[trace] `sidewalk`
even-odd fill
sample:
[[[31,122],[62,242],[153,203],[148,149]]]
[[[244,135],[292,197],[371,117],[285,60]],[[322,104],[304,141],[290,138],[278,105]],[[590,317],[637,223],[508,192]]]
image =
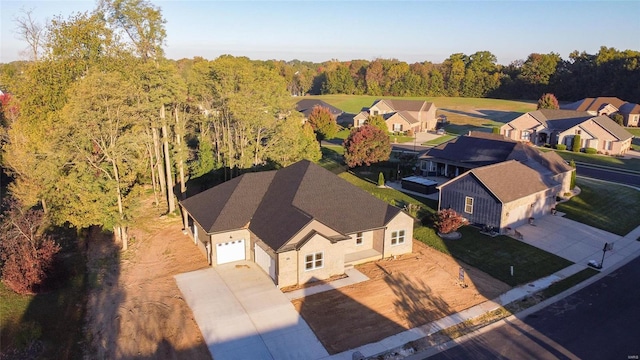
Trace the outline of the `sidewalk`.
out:
[[[579,272],[588,267],[584,264],[574,264],[549,276],[512,289],[492,300],[484,302],[470,308],[435,321],[403,332],[384,339],[376,343],[372,343],[337,354],[322,358],[329,360],[352,360],[354,352],[358,352],[365,357],[369,357],[401,347],[408,343],[430,335],[447,328],[477,317],[511,303],[522,299],[534,293],[547,288],[552,284]],[[640,255],[640,250],[631,247],[627,250],[632,251],[607,267],[607,271],[594,276],[585,282],[593,281],[615,270]],[[624,240],[635,241],[640,237],[640,226],[623,237]],[[435,349],[429,352],[431,356],[439,351]]]

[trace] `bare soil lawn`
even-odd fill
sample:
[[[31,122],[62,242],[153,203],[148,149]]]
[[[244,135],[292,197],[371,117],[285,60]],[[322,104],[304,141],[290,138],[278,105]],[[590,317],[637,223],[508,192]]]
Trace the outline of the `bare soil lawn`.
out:
[[[383,339],[398,333],[433,321],[496,297],[510,289],[510,286],[492,278],[486,274],[437,251],[417,241],[413,241],[413,254],[403,255],[394,260],[383,260],[358,266],[357,269],[369,277],[369,281],[295,300],[293,304],[314,331],[329,353],[333,354]],[[459,270],[460,266],[464,267],[466,287],[462,287],[458,282]]]
[[[86,321],[86,329],[89,345],[85,357],[93,359],[212,359],[191,311],[183,299],[173,276],[180,273],[207,267],[206,259],[181,230],[180,219],[176,217],[160,217],[147,215],[146,228],[134,228],[130,233],[135,238],[126,252],[121,252],[110,236],[94,229],[90,235],[88,258],[88,270],[91,283],[88,298]]]

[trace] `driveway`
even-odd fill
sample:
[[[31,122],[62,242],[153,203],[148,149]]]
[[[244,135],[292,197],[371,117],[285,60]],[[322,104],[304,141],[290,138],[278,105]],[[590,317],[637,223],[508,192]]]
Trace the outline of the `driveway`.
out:
[[[604,243],[614,243],[614,249],[606,252],[604,267],[614,264],[640,248],[640,243],[629,237],[623,237],[559,216],[547,215],[536,219],[533,225],[526,224],[516,229],[524,236],[522,241],[531,245],[569,260],[578,264],[587,265],[590,260],[602,261]]]
[[[233,359],[318,359],[329,355],[309,327],[286,297],[257,265],[248,261],[241,261],[202,270],[177,275],[176,280],[185,300],[191,308],[207,345],[214,359],[218,360]]]

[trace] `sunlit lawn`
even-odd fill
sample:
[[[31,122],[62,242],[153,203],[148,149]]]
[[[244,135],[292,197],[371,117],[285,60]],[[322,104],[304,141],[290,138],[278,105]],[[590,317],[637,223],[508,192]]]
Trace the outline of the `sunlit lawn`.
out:
[[[617,168],[635,171],[640,171],[640,159],[634,158],[626,158],[595,154],[590,154],[568,151],[560,151],[556,150],[557,154],[567,161],[573,160],[577,162],[582,162],[597,165]],[[551,151],[543,148],[542,151]]]
[[[640,191],[629,187],[590,179],[578,178],[577,185],[581,188],[581,193],[567,202],[557,205],[557,210],[566,213],[567,218],[604,230],[623,236],[640,225]]]
[[[457,137],[456,135],[447,134],[428,141],[422,144],[425,145],[436,146],[451,140]]]
[[[552,274],[572,264],[572,262],[522,242],[503,235],[492,237],[480,233],[478,229],[468,226],[458,229],[462,234],[462,238],[455,240],[443,240],[438,236],[433,228],[421,226],[414,229],[414,237],[418,240],[465,263],[481,270],[495,278],[513,286],[526,283]],[[514,266],[514,275],[511,277],[510,266]]]

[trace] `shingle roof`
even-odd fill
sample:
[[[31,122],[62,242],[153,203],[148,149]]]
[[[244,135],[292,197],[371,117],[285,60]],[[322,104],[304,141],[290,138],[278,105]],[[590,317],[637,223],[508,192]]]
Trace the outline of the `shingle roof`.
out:
[[[594,111],[596,112],[609,103],[619,109],[626,102],[616,97],[598,97],[596,98],[586,98],[573,103],[568,104],[561,106],[561,109],[566,109],[580,111]]]
[[[621,141],[626,140],[634,136],[607,116],[602,115],[600,116],[594,117],[591,119],[613,135]]]
[[[346,234],[383,227],[401,210],[389,205],[316,164],[304,160],[277,171],[244,174],[240,177],[185,200],[182,203],[195,220],[202,225],[212,223],[217,231],[233,230],[248,224],[251,231],[274,250],[278,250],[307,224],[314,219],[342,234]],[[238,219],[231,218],[230,214],[237,214]],[[251,189],[248,185],[254,185],[257,189]],[[244,180],[249,175],[250,181]]]
[[[342,110],[331,105],[321,100],[315,99],[302,99],[296,103],[296,110],[303,113],[307,118],[311,113],[311,112],[316,105],[328,108],[332,115],[337,116],[341,115],[343,112]]]
[[[558,185],[558,183],[543,176],[533,169],[515,160],[510,160],[504,162],[472,169],[468,174],[474,176],[483,184],[503,203],[507,203],[523,197],[543,191],[553,186]]]
[[[408,122],[408,123],[413,124],[419,123],[418,118],[417,120],[414,116],[413,117],[409,111],[400,111],[396,113]]]
[[[594,116],[587,112],[570,110],[543,109],[530,112],[528,114],[542,123],[547,129],[562,131],[577,125],[593,117]]]
[[[383,99],[379,101],[383,101],[389,105],[393,109],[396,111],[412,111],[429,110],[433,103],[422,100],[415,100],[393,99]]]
[[[631,103],[627,102],[619,108],[619,112],[625,114],[640,114],[640,105],[638,104]]]
[[[471,166],[481,166],[491,164],[498,162],[505,161],[511,153],[518,142],[510,140],[501,140],[468,136],[461,136],[433,148],[420,158],[436,158],[459,162],[467,163]]]

